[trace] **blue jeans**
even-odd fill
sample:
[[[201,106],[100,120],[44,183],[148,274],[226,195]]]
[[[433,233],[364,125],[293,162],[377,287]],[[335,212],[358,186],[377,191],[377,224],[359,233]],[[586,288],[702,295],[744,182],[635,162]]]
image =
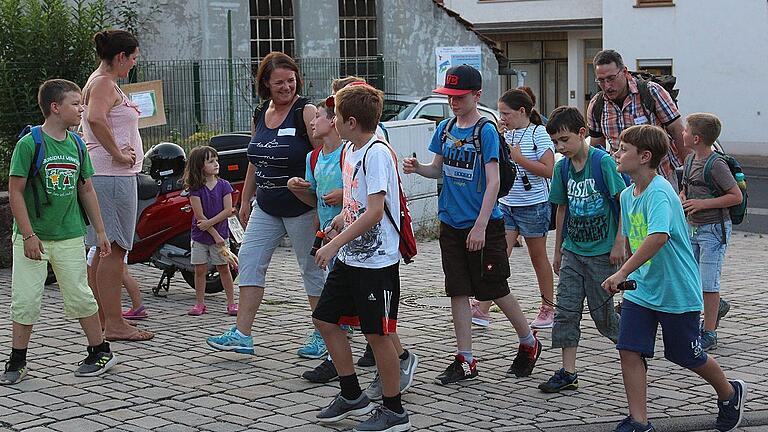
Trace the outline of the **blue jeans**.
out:
[[[516,231],[525,238],[545,237],[549,230],[551,214],[551,206],[549,202],[544,202],[538,204],[516,207],[499,203],[499,207],[502,212],[506,231]]]
[[[725,227],[725,239],[723,235],[723,226],[719,223],[709,224],[694,226],[696,225],[690,225],[690,240],[692,245],[694,256],[699,266],[703,292],[719,292],[721,271],[727,247],[727,243],[730,237],[732,225],[730,220],[726,220],[724,225]]]

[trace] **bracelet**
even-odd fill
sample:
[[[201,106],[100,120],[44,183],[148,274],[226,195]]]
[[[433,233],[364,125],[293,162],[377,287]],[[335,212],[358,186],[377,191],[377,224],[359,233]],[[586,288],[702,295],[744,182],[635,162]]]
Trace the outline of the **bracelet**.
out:
[[[36,237],[36,233],[33,233],[28,236],[22,236],[23,242],[25,242],[30,239],[34,237]]]

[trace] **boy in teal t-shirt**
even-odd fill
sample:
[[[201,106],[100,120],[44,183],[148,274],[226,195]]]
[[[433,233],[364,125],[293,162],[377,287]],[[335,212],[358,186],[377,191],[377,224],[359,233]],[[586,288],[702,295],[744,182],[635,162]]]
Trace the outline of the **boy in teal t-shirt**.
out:
[[[83,110],[80,87],[70,81],[55,79],[41,84],[38,95],[38,102],[46,120],[39,130],[42,145],[40,150],[44,155],[37,176],[31,177],[36,144],[33,135],[38,134],[38,129],[20,139],[11,157],[9,184],[9,200],[14,219],[12,287],[11,291],[12,351],[0,380],[0,384],[7,385],[18,383],[27,373],[26,354],[33,326],[39,318],[48,262],[52,266],[62,293],[65,315],[79,320],[88,340],[88,355],[75,372],[75,376],[95,376],[105,372],[115,364],[116,360],[103,336],[96,301],[87,283],[84,241],[85,223],[81,210],[81,205],[97,233],[100,248],[105,257],[110,251],[93,186],[90,180],[93,170],[87,151],[80,157],[79,142],[68,129],[79,124]]]
[[[745,382],[738,380],[728,381],[718,363],[702,349],[699,327],[699,316],[702,306],[702,294],[699,274],[688,237],[688,228],[682,206],[675,191],[669,182],[655,173],[669,146],[668,136],[664,130],[655,126],[642,125],[628,128],[621,133],[618,153],[618,170],[629,175],[634,183],[621,194],[622,224],[630,257],[618,271],[603,282],[604,289],[612,294],[619,291],[620,283],[630,279],[636,282],[637,290],[625,292],[617,348],[620,353],[622,371],[630,414],[617,426],[616,431],[654,430],[648,421],[646,402],[647,372],[646,358],[653,357],[658,324],[662,327],[665,358],[696,373],[707,381],[717,393],[719,410],[716,425],[718,431],[730,431],[737,427],[742,418],[746,396]]]
[[[565,157],[555,165],[550,197],[551,202],[558,205],[556,221],[556,239],[552,270],[558,275],[557,304],[552,334],[552,348],[562,348],[562,367],[546,382],[539,385],[539,389],[548,393],[577,389],[579,384],[576,369],[576,353],[580,338],[580,323],[585,297],[592,318],[599,332],[615,343],[618,336],[619,319],[613,307],[612,297],[601,288],[601,283],[614,272],[616,266],[622,264],[624,259],[624,239],[619,231],[618,196],[626,186],[623,179],[616,169],[615,161],[608,153],[592,147],[585,142],[586,131],[584,119],[578,109],[571,107],[561,107],[554,110],[546,127],[557,149]],[[593,158],[599,158],[603,187],[599,186],[592,164]],[[568,171],[567,177],[563,179],[564,166]],[[617,201],[613,207],[608,200]]]

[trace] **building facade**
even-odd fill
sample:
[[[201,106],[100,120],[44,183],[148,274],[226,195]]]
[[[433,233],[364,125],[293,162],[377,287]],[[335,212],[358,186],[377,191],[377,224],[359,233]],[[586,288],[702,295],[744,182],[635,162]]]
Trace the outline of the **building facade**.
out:
[[[585,110],[589,99],[598,89],[594,81],[592,58],[602,48],[612,48],[621,53],[629,69],[650,71],[659,74],[674,74],[678,79],[679,107],[682,114],[703,111],[716,113],[723,121],[722,143],[730,153],[768,156],[768,146],[762,130],[768,110],[768,86],[761,80],[768,63],[768,2],[761,0],[744,0],[734,3],[717,0],[443,0],[443,4],[473,24],[474,29],[494,40],[509,60],[508,67],[501,70],[500,91],[523,84],[532,87],[538,97],[537,106],[543,112],[548,114],[555,106],[566,104]]]

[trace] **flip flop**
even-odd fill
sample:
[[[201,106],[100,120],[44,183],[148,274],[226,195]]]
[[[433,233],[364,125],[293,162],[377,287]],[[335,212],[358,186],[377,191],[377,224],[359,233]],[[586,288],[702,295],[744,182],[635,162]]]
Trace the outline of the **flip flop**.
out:
[[[131,335],[126,337],[106,337],[106,340],[110,342],[117,341],[149,341],[154,337],[154,333],[144,330],[136,329],[137,331]]]
[[[123,318],[131,320],[142,320],[148,317],[144,304],[135,309],[130,309],[122,313]]]

